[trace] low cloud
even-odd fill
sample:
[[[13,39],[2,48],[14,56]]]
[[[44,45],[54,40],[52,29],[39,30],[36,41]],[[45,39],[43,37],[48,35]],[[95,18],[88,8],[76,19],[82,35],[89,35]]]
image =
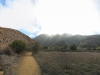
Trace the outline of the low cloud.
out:
[[[99,31],[100,33],[100,29],[98,28],[100,24],[100,18],[99,14],[100,15],[93,1],[94,0],[39,0],[39,1],[36,11],[36,15],[37,19],[42,26],[42,29],[40,33],[45,33],[49,34],[58,33],[66,33],[77,34],[81,34],[86,35],[95,33],[93,32],[95,31]]]

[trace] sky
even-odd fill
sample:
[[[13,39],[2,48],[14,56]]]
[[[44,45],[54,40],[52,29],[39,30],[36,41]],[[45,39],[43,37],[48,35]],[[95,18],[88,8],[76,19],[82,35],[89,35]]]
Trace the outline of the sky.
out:
[[[40,34],[60,34],[67,33],[75,35],[76,34],[85,35],[89,35],[100,34],[100,0],[0,0],[0,26],[3,27],[11,28],[16,29],[29,36],[34,38],[35,37]]]

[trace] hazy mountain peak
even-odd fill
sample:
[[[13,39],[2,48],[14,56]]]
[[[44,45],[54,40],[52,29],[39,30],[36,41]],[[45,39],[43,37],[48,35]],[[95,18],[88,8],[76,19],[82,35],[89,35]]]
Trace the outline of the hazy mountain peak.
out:
[[[100,35],[87,35],[87,36],[76,34],[78,35],[73,35],[65,33],[60,35],[58,34],[51,36],[46,37],[48,36],[42,36],[42,39],[40,36],[42,35],[37,36],[34,40],[38,41],[41,45],[48,46],[59,45],[60,46],[67,45],[71,46],[69,45],[74,44],[84,47],[95,47],[100,46]]]

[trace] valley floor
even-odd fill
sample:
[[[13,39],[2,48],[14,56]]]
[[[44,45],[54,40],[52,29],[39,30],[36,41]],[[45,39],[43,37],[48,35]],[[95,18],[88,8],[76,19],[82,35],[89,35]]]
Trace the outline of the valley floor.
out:
[[[55,51],[49,52],[42,51],[38,54],[34,55],[35,59],[36,59],[40,66],[42,71],[42,75],[100,75],[100,53],[94,52],[53,52]]]

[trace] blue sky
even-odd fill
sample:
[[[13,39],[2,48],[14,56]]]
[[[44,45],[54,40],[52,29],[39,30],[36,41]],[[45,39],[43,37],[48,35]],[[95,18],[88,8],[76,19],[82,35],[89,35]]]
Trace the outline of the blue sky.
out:
[[[100,34],[100,0],[0,0],[0,26],[3,27],[11,28],[16,29],[31,37],[34,37],[40,34],[55,34],[59,33],[60,34],[64,33],[77,34],[85,35]]]
[[[28,31],[23,29],[19,29],[19,31],[20,31],[26,35],[30,36],[31,37],[36,37],[38,32],[32,33],[28,32]]]
[[[5,4],[6,0],[0,0],[0,2],[4,7],[6,3]]]

